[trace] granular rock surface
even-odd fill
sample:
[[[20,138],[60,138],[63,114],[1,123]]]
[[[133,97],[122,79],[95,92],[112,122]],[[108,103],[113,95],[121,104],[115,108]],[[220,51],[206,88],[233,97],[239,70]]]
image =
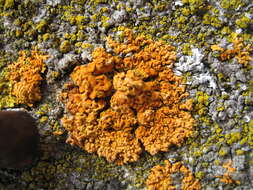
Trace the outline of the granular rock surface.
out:
[[[40,136],[40,157],[34,164],[21,170],[15,169],[0,169],[0,190],[18,189],[23,190],[106,190],[179,189],[228,190],[253,189],[253,59],[253,5],[251,0],[120,0],[0,0],[0,110],[25,110],[35,118]]]

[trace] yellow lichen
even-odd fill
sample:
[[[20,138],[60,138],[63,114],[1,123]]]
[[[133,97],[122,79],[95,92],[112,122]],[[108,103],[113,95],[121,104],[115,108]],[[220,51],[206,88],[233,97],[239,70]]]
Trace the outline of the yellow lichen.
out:
[[[39,101],[41,98],[40,86],[42,79],[43,79],[41,75],[45,70],[46,68],[44,62],[47,58],[47,56],[43,55],[36,51],[32,51],[30,56],[29,56],[23,51],[22,51],[17,61],[12,64],[7,68],[8,70],[7,79],[11,82],[12,86],[12,95],[14,95],[17,99],[17,103],[21,104],[25,104],[29,106],[32,106],[34,102]]]
[[[239,63],[244,65],[247,66],[247,65],[251,59],[250,53],[251,53],[253,49],[252,48],[250,45],[245,46],[243,42],[242,38],[235,38],[233,41],[233,49],[227,49],[225,50],[217,45],[212,45],[211,47],[212,51],[217,51],[221,52],[220,57],[221,61],[225,61],[230,59],[234,57],[238,60]]]
[[[165,166],[158,165],[154,167],[151,169],[151,173],[148,177],[146,181],[147,190],[175,190],[176,188],[173,184],[173,180],[171,176],[173,174],[179,172],[183,173],[184,177],[182,180],[182,185],[181,189],[184,190],[199,190],[201,189],[201,185],[199,181],[200,180],[195,179],[195,178],[190,170],[183,165],[182,163],[178,162],[172,165],[168,160],[165,160]]]
[[[224,49],[217,45],[212,45],[211,47],[212,51],[224,51]]]
[[[173,64],[176,59],[176,54],[173,47],[160,41],[156,42],[151,40],[147,40],[142,36],[138,36],[134,38],[132,33],[127,29],[125,35],[128,40],[124,43],[118,43],[108,37],[108,44],[113,50],[115,55],[108,53],[102,48],[95,49],[92,55],[93,59],[89,64],[76,67],[71,75],[72,82],[65,84],[64,89],[60,97],[66,106],[68,114],[62,118],[63,125],[69,132],[68,143],[79,146],[90,153],[96,152],[99,156],[103,156],[110,162],[114,161],[119,164],[136,161],[142,151],[141,142],[147,151],[153,155],[160,151],[168,151],[170,145],[174,144],[180,146],[185,138],[192,134],[192,128],[194,121],[189,111],[191,110],[191,101],[184,100],[188,95],[185,91],[185,87],[182,83],[181,77],[175,76],[172,70]],[[121,57],[116,55],[121,53]]]

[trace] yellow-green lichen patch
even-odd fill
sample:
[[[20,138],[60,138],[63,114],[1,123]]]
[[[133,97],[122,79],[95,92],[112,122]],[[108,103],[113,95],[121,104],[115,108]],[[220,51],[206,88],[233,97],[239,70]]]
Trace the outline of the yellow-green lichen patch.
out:
[[[248,123],[244,122],[243,121],[241,125],[242,131],[242,133],[240,134],[235,134],[232,136],[230,137],[233,139],[229,140],[233,142],[237,141],[240,141],[240,144],[245,144],[249,145],[252,150],[253,146],[253,119],[251,119]]]
[[[197,100],[195,104],[194,109],[197,113],[198,115],[203,116],[205,115],[209,104],[209,100],[208,102],[209,97],[207,93],[200,91],[196,93],[196,96]]]
[[[66,40],[64,41],[60,44],[59,50],[63,53],[66,53],[70,51],[71,49],[71,44],[68,40]]]
[[[17,101],[15,97],[11,95],[11,86],[9,82],[5,80],[0,77],[0,109],[7,108],[11,108],[15,106]]]
[[[244,1],[240,0],[222,0],[221,3],[222,8],[227,9],[236,9],[240,7],[245,5]]]
[[[5,9],[13,8],[15,4],[15,1],[13,0],[5,0],[4,6],[4,10]]]
[[[216,28],[218,28],[222,26],[222,22],[219,18],[219,10],[215,8],[212,8],[211,11],[206,13],[203,17],[203,24],[210,25]]]
[[[15,106],[17,101],[15,97],[11,93],[11,84],[9,80],[8,79],[8,72],[6,66],[11,63],[12,59],[14,59],[14,58],[11,54],[4,51],[0,51],[0,109],[7,108],[11,108]]]
[[[44,188],[48,188],[52,189],[59,188],[61,189],[64,185],[65,184],[64,180],[62,181],[58,181],[62,179],[57,179],[55,175],[60,176],[69,175],[70,173],[75,171],[75,167],[74,165],[76,165],[75,160],[72,159],[77,156],[73,153],[71,156],[69,153],[62,153],[62,154],[60,158],[56,160],[52,160],[51,156],[45,155],[49,152],[45,152],[42,156],[42,159],[38,162],[36,166],[32,167],[30,170],[22,172],[20,178],[25,182],[28,184],[27,189],[33,189],[37,187]],[[79,167],[77,166],[76,166],[77,169]]]
[[[45,20],[42,20],[37,24],[36,29],[37,30],[39,31],[37,32],[43,33],[41,32],[45,31],[48,24],[49,23]]]
[[[219,156],[223,157],[227,155],[229,153],[227,149],[223,148],[220,149],[218,155],[219,153]]]
[[[250,25],[248,24],[253,24],[252,18],[251,20],[250,18],[246,16],[242,16],[236,20],[236,25],[241,28],[245,28],[244,29],[248,27]]]
[[[240,132],[231,132],[233,133],[229,133],[225,135],[226,143],[230,145],[234,143],[239,141],[242,137]]]
[[[15,106],[17,101],[15,97],[16,96],[11,95],[11,86],[10,82],[6,79],[6,75],[7,75],[6,69],[3,69],[0,73],[0,109],[6,108],[10,108]]]

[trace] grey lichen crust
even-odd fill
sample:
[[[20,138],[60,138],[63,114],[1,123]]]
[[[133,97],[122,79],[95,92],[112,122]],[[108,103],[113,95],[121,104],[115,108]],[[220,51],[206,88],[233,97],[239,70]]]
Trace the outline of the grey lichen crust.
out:
[[[39,122],[38,128],[40,133],[41,157],[32,167],[21,171],[0,169],[0,190],[16,189],[23,190],[74,190],[138,190],[145,189],[145,182],[153,166],[160,164],[166,159],[173,163],[180,161],[192,171],[196,178],[200,180],[203,190],[228,189],[253,189],[253,70],[253,60],[249,61],[247,65],[240,64],[236,56],[226,60],[220,60],[220,52],[211,50],[211,45],[218,45],[223,49],[233,49],[233,40],[237,37],[243,40],[243,44],[253,46],[253,5],[251,0],[153,0],[147,1],[140,0],[0,0],[0,109],[15,108],[26,108]],[[192,114],[196,121],[193,137],[189,138],[181,147],[171,147],[169,152],[157,154],[153,156],[143,152],[139,161],[121,166],[108,162],[94,154],[90,154],[76,147],[71,146],[65,143],[67,133],[62,126],[60,120],[64,113],[64,106],[59,102],[58,97],[65,82],[69,80],[69,75],[75,66],[88,63],[92,58],[91,53],[97,47],[104,47],[110,51],[106,44],[106,37],[111,35],[114,39],[121,40],[121,34],[125,27],[131,29],[137,34],[142,34],[149,38],[157,40],[162,40],[176,47],[177,55],[177,60],[173,69],[174,73],[183,77],[189,93],[194,100],[194,109]],[[51,56],[45,61],[47,68],[41,87],[42,91],[42,99],[32,108],[14,104],[6,89],[8,85],[3,79],[5,73],[4,68],[16,60],[20,50],[30,50],[36,48]],[[235,183],[225,183],[221,181],[222,176],[228,171],[222,166],[229,161],[233,164],[230,166],[236,170],[229,175]],[[174,179],[174,183],[181,183],[180,181]]]

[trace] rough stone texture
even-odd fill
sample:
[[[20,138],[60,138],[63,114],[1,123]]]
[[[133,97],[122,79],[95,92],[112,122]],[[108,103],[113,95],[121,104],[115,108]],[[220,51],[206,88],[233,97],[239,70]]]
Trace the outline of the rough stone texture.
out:
[[[249,61],[247,66],[243,65],[234,57],[224,61],[220,60],[220,52],[211,50],[211,45],[217,45],[225,49],[233,49],[233,40],[236,34],[243,39],[244,46],[253,44],[252,24],[253,6],[250,0],[231,1],[227,0],[179,0],[175,1],[113,0],[109,2],[101,0],[46,0],[42,1],[28,0],[8,0],[0,1],[0,109],[22,108],[28,110],[38,122],[42,154],[37,164],[29,169],[20,171],[5,169],[0,169],[0,190],[11,190],[15,189],[26,190],[36,189],[40,190],[95,189],[117,189],[138,190],[145,189],[145,181],[152,167],[167,159],[172,163],[180,161],[193,172],[200,181],[204,190],[246,190],[253,189],[252,183],[253,179],[252,129],[253,125],[253,60]],[[60,119],[64,113],[64,106],[57,100],[63,86],[69,79],[69,74],[77,63],[71,61],[78,59],[79,64],[86,64],[92,60],[92,51],[97,47],[104,47],[107,52],[111,52],[106,43],[106,37],[110,36],[119,41],[123,40],[122,32],[125,27],[133,30],[135,34],[142,34],[157,40],[163,40],[177,47],[177,60],[173,69],[176,74],[184,77],[189,95],[194,101],[194,110],[192,114],[196,120],[196,125],[193,137],[188,139],[181,147],[170,147],[170,151],[152,156],[144,152],[139,161],[121,166],[109,163],[93,154],[89,154],[75,147],[68,146],[65,142],[67,134],[61,125]],[[41,86],[42,99],[31,108],[24,105],[15,104],[15,99],[10,95],[9,84],[4,78],[7,66],[17,60],[19,50],[29,50],[36,48],[51,56],[45,62],[47,68]],[[234,180],[239,180],[240,184],[224,184],[216,175],[223,175],[227,171],[221,166],[229,160],[233,161],[231,166],[237,170],[229,175]],[[180,181],[175,181],[176,185],[180,186]]]

